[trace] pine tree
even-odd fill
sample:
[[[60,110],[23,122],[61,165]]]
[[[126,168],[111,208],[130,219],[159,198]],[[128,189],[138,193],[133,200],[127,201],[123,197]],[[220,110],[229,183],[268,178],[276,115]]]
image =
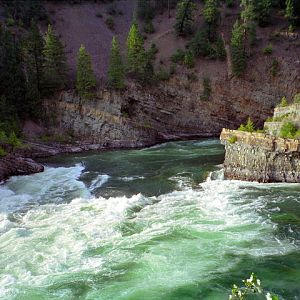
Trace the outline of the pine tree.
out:
[[[181,35],[183,36],[191,33],[194,20],[193,16],[193,12],[196,8],[196,7],[195,3],[191,0],[180,0],[178,4],[177,3],[176,21],[174,27],[177,34],[177,35]]]
[[[28,112],[36,116],[38,115],[39,110],[40,100],[42,89],[42,79],[43,75],[42,71],[44,58],[43,53],[43,45],[44,47],[43,39],[40,33],[36,23],[32,21],[30,28],[24,42],[23,46],[24,66],[26,78],[26,100],[27,108]]]
[[[81,46],[78,53],[77,60],[77,69],[76,84],[76,88],[80,96],[84,98],[92,98],[94,95],[93,90],[95,89],[96,85],[96,78],[92,69],[91,57],[90,56],[83,45],[81,45]]]
[[[108,81],[110,86],[117,89],[121,89],[124,88],[124,69],[120,52],[120,48],[117,39],[113,36],[112,43],[111,52],[109,65],[108,76]]]
[[[260,26],[266,26],[269,22],[270,15],[272,4],[272,0],[261,0],[257,1],[254,1],[254,10],[255,18]]]
[[[137,75],[141,75],[143,72],[146,62],[146,56],[144,46],[144,41],[140,33],[136,22],[133,22],[133,23],[130,29],[127,40],[127,71],[132,74]]]
[[[48,30],[45,37],[45,45],[43,50],[43,54],[45,58],[43,65],[43,69],[45,90],[50,93],[60,88],[63,88],[66,80],[67,66],[66,61],[66,57],[64,51],[64,47],[58,38],[53,31],[51,25],[49,25]]]
[[[203,10],[203,14],[205,21],[208,26],[208,29],[209,39],[212,40],[215,34],[214,34],[216,30],[217,21],[219,13],[218,8],[218,1],[216,0],[206,0]]]
[[[239,24],[237,20],[233,27],[231,41],[231,46],[232,66],[232,71],[234,75],[239,76],[242,74],[246,67],[246,56],[244,48],[244,35],[243,26]]]
[[[292,26],[293,28],[295,19],[294,10],[294,4],[293,0],[286,0],[286,5],[285,16],[287,19],[291,27]]]
[[[138,0],[137,5],[137,16],[141,19],[145,20],[149,20],[153,18],[154,16],[154,10],[152,6],[151,5],[151,1],[149,0]]]

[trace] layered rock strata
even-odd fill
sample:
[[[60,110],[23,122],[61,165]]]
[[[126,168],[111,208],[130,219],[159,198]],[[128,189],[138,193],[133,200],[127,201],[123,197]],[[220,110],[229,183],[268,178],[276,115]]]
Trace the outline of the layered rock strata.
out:
[[[225,146],[226,151],[224,164],[225,178],[250,181],[267,182],[287,182],[291,183],[300,182],[300,140],[286,139],[261,133],[255,133],[243,132],[235,130],[223,129],[220,137],[221,141]]]

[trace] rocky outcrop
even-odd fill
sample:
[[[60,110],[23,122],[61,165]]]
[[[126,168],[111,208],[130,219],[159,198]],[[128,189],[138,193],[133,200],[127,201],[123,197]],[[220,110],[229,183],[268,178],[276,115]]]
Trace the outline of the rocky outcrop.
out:
[[[37,163],[31,159],[29,158],[23,158],[23,157],[12,154],[11,154],[4,157],[0,158],[0,182],[4,180],[5,180],[11,176],[20,175],[27,175],[35,173],[41,172],[44,170],[44,166],[41,164]]]
[[[251,181],[266,182],[300,182],[300,141],[292,139],[285,139],[261,133],[252,133],[233,130],[223,129],[220,137],[221,141],[225,146],[226,151],[224,164],[225,178]]]

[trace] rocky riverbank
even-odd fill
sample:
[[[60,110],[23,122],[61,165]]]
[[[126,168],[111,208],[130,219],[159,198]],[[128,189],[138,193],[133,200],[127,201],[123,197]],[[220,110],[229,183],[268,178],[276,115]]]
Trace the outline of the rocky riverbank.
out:
[[[255,133],[243,132],[236,130],[223,129],[220,137],[221,141],[225,146],[226,151],[224,164],[225,178],[250,181],[267,182],[300,182],[300,140],[286,139],[261,133]]]

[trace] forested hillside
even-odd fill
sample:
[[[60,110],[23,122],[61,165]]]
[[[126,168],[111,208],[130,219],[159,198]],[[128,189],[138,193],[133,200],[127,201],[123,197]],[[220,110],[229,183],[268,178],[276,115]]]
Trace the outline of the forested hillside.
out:
[[[261,0],[257,1],[245,0],[209,0],[203,1],[181,0],[95,1],[70,0],[66,1],[18,0],[2,0],[0,14],[0,93],[1,97],[0,110],[0,126],[1,136],[8,138],[13,132],[20,134],[21,124],[26,119],[38,120],[43,118],[42,99],[51,97],[61,90],[74,88],[80,97],[90,99],[95,97],[99,89],[122,90],[133,82],[154,92],[158,86],[165,85],[175,80],[186,81],[192,93],[197,91],[197,95],[205,109],[209,110],[211,101],[217,107],[220,95],[217,85],[228,80],[239,88],[243,85],[266,81],[271,89],[277,86],[287,87],[289,81],[284,75],[298,73],[300,66],[300,45],[299,34],[300,12],[300,0]],[[257,99],[268,106],[274,105],[270,99],[274,92],[270,92],[266,99]],[[220,119],[229,119],[228,113],[220,108],[220,115],[213,116]],[[295,88],[299,79],[293,80],[291,95],[295,93]],[[246,99],[239,95],[240,105]],[[239,116],[243,118],[247,111]]]

